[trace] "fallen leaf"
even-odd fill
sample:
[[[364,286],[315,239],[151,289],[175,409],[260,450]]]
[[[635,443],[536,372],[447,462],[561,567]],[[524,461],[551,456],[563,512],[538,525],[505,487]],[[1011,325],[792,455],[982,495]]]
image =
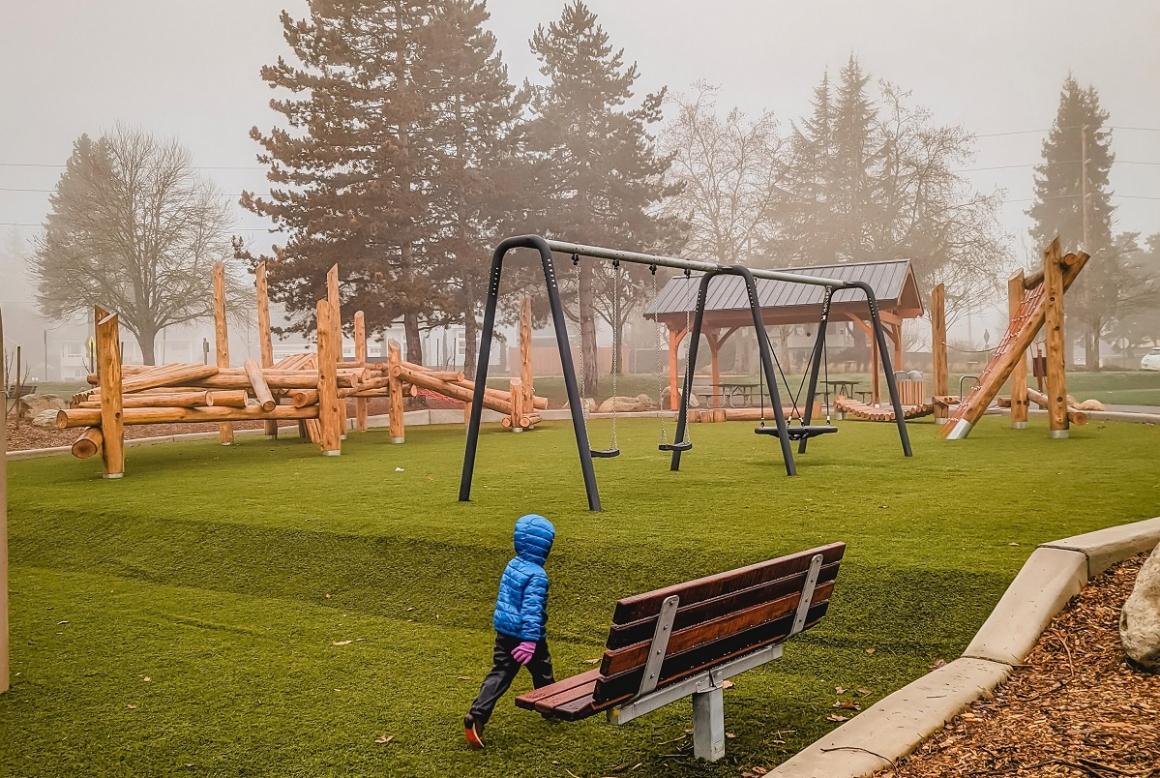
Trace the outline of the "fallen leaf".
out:
[[[591,659],[582,660],[587,664],[595,664],[600,662],[602,660],[599,658],[593,658]]]
[[[836,722],[841,722],[848,721],[849,717],[834,713],[832,713],[825,718],[829,721]]]
[[[70,623],[70,621],[68,620],[62,620],[57,622],[57,625],[66,625]]]
[[[142,680],[147,683],[152,681],[151,677],[147,676],[143,676]]]
[[[846,693],[846,689],[843,687],[837,686],[839,687],[835,687],[835,694],[840,695],[842,695]]]
[[[394,740],[394,735],[388,735],[384,734],[374,739],[376,744],[384,745],[388,744]]]
[[[874,647],[869,647],[865,649],[865,653],[868,655],[873,655],[876,653],[877,649]]]
[[[127,705],[128,709],[134,710],[138,708],[139,707],[135,704],[129,704]]]
[[[859,688],[855,690],[858,695],[862,697],[868,696],[868,695],[872,694],[872,690],[867,689],[863,688]]]
[[[345,640],[331,642],[333,646],[343,646],[351,644],[353,641],[349,639]]]
[[[947,663],[945,659],[939,658],[933,663],[929,667],[930,670],[935,670],[944,667]]]

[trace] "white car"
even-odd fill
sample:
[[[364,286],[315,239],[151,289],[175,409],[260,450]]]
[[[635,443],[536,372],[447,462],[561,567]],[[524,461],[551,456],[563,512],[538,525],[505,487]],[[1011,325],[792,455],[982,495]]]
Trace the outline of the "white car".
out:
[[[1155,347],[1141,359],[1141,370],[1160,371],[1160,347]]]

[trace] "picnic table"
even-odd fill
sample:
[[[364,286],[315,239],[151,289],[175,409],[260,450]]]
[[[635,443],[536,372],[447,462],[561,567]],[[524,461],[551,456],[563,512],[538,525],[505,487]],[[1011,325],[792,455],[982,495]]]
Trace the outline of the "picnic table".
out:
[[[694,393],[705,401],[706,405],[711,405],[713,397],[721,397],[722,405],[736,408],[747,407],[755,403],[758,398],[760,384],[755,382],[722,382],[717,384],[711,384],[695,388]]]

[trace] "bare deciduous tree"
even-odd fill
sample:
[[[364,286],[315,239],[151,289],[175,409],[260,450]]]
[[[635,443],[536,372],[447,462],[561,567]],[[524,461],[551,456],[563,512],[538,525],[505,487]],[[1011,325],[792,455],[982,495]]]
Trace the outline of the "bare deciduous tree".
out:
[[[155,363],[155,338],[164,328],[209,315],[212,308],[212,264],[231,257],[228,231],[230,224],[224,200],[211,184],[197,175],[188,152],[175,140],[164,141],[142,132],[120,127],[95,140],[84,134],[74,144],[73,152],[50,200],[51,206],[43,234],[36,240],[33,267],[39,281],[38,303],[45,314],[59,319],[100,305],[118,313],[122,324],[136,336],[145,364]],[[230,294],[237,299],[243,292],[231,281]]]

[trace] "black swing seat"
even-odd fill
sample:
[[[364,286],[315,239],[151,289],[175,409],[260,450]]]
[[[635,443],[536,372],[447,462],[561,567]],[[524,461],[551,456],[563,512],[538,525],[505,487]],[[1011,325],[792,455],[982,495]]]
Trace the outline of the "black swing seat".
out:
[[[658,450],[664,452],[685,452],[691,450],[693,446],[692,441],[684,441],[670,444],[664,443],[658,445]]]
[[[620,455],[620,450],[616,447],[611,449],[590,449],[590,455],[594,458],[614,458]]]
[[[787,425],[787,435],[790,441],[798,441],[804,439],[808,439],[825,434],[838,432],[838,428],[830,425],[796,426],[791,426]],[[776,426],[758,427],[754,430],[755,434],[764,435],[778,436],[778,431]]]

